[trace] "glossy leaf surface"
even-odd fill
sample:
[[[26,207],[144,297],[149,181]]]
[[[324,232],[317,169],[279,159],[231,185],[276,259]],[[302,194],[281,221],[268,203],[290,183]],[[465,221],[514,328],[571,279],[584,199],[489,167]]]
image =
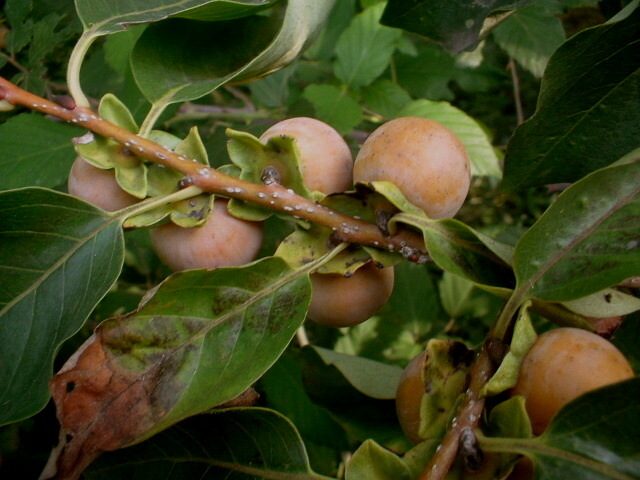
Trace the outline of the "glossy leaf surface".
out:
[[[536,113],[517,129],[508,146],[505,159],[504,188],[513,193],[528,187],[553,183],[572,182],[597,169],[607,166],[640,145],[640,48],[640,7],[625,19],[585,30],[571,38],[558,48],[549,61],[542,83]]]
[[[0,405],[0,424],[20,420],[36,413],[45,406],[49,398],[48,383],[53,372],[53,361],[59,346],[79,329],[95,306],[108,291],[119,275],[123,263],[124,247],[120,222],[99,209],[68,195],[38,188],[0,192],[0,245],[0,343]]]
[[[615,285],[625,279],[637,275],[640,269],[640,159],[627,164],[606,168],[589,175],[566,190],[521,239],[516,247],[514,268],[519,289],[528,296],[545,300],[564,301],[580,298]]]

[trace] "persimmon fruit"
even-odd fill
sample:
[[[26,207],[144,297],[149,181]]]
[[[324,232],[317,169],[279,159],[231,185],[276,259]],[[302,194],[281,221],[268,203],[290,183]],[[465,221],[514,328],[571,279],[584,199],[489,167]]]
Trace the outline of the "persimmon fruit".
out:
[[[410,202],[420,208],[431,218],[436,219],[453,217],[464,203],[469,189],[471,178],[469,157],[463,144],[451,130],[435,121],[419,117],[402,117],[387,122],[376,129],[363,144],[356,157],[353,173],[353,182],[389,181],[396,185]]]
[[[116,211],[141,201],[123,190],[117,182],[113,171],[100,169],[78,157],[74,162],[70,171],[68,179],[68,192],[73,195],[82,199],[107,211]]]
[[[227,211],[227,199],[215,199],[214,208],[206,222],[201,226],[189,228],[184,228],[170,222],[150,230],[152,245],[160,260],[172,270],[177,271],[200,268],[213,269],[221,267],[245,265],[256,258],[261,248],[264,235],[262,223],[249,221],[234,217]]]
[[[426,390],[426,386],[423,375],[427,353],[428,352],[424,351],[411,360],[404,370],[400,379],[396,393],[396,409],[399,422],[403,432],[409,441],[415,445],[423,441],[419,434],[421,406],[422,397]]]
[[[272,136],[286,135],[294,138],[299,151],[303,182],[311,190],[317,190],[325,194],[331,194],[345,191],[349,189],[352,181],[353,159],[349,146],[341,135],[331,126],[319,120],[306,117],[295,117],[278,122],[265,131],[260,137],[260,141],[267,142]]]
[[[512,395],[522,395],[525,399],[525,406],[531,420],[533,433],[538,435],[544,432],[554,415],[565,405],[582,394],[598,388],[631,378],[634,374],[631,366],[625,357],[612,343],[596,334],[578,328],[558,328],[541,334],[526,355],[521,366],[517,384],[512,390]]]
[[[312,286],[312,298],[308,313],[308,317],[313,321],[324,326],[340,328],[356,325],[365,321],[377,313],[386,303],[392,293],[394,282],[394,267],[378,268],[372,261],[357,269],[350,277],[337,274],[330,274],[314,273],[310,275]]]

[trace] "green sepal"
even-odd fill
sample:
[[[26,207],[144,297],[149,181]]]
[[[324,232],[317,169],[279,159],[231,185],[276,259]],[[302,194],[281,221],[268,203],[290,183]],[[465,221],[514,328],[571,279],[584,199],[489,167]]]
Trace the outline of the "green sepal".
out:
[[[273,136],[265,143],[261,142],[258,138],[248,133],[227,128],[226,133],[230,140],[227,145],[229,155],[233,163],[241,169],[238,179],[260,184],[264,183],[263,174],[267,167],[273,168],[277,171],[278,177],[273,180],[287,188],[291,189],[304,198],[311,199],[315,198],[303,182],[300,164],[300,155],[294,139],[289,136]],[[275,212],[262,206],[233,201],[230,209],[234,215],[246,219],[256,221],[265,220]]]
[[[486,396],[493,396],[512,388],[516,385],[518,379],[519,373],[524,357],[536,340],[537,335],[532,325],[528,309],[532,303],[528,300],[521,308],[515,323],[513,335],[509,351],[504,358],[498,369],[491,379],[485,384],[481,391],[481,395]]]
[[[428,387],[421,400],[419,436],[425,440],[440,439],[446,431],[452,416],[456,411],[468,384],[468,374],[473,357],[472,352],[462,342],[451,340],[430,339],[427,344],[423,373],[423,381]]]
[[[132,155],[129,149],[112,139],[97,136],[89,143],[77,143],[75,147],[76,153],[84,160],[98,168],[105,169],[115,169],[116,182],[128,193],[140,199],[147,197],[147,167],[140,159]],[[101,100],[98,111],[102,118],[132,133],[137,133],[138,127],[126,106],[112,94],[106,94]]]
[[[275,256],[282,258],[293,268],[300,267],[323,256],[336,246],[330,242],[331,229],[314,224],[307,230],[299,228],[282,241],[275,252]],[[358,268],[371,261],[371,255],[365,250],[354,245],[349,247],[334,258],[321,266],[317,271],[321,273],[351,276]]]
[[[189,228],[201,225],[208,219],[213,207],[214,196],[208,194],[203,194],[168,205],[164,205],[131,218],[127,222],[127,227],[148,227],[159,223],[169,217],[172,222],[184,228]],[[174,152],[185,157],[187,161],[196,161],[204,165],[209,165],[208,156],[206,150],[196,127],[193,127],[183,140],[169,133],[161,131],[152,131],[149,138],[153,141]],[[184,178],[184,174],[175,170],[154,163],[148,166],[148,192],[150,196],[157,197],[175,192],[179,187],[179,182]]]

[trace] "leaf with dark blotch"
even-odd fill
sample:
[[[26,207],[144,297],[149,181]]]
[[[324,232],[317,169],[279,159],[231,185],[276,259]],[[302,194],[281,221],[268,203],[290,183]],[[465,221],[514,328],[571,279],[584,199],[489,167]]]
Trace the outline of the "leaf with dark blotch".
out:
[[[49,398],[48,383],[52,375],[54,358],[59,346],[79,329],[96,305],[109,290],[118,277],[123,263],[124,249],[121,225],[118,219],[78,199],[61,193],[39,188],[28,188],[0,193],[0,299],[0,424],[14,422],[35,414],[45,406]]]
[[[549,61],[542,83],[536,114],[518,128],[509,143],[506,154],[503,189],[512,192],[518,192],[525,188],[538,185],[576,181],[591,172],[610,164],[640,145],[640,7],[625,19],[586,30],[571,38],[558,48]]]
[[[514,268],[520,293],[529,297],[553,301],[567,301],[583,297],[615,285],[627,278],[637,275],[640,269],[640,158],[630,163],[606,168],[593,173],[567,189],[522,238],[516,246]]]
[[[214,414],[206,414],[188,419],[141,444],[120,451],[107,453],[85,472],[84,477],[90,480],[109,480],[144,479],[163,480],[204,479],[216,480],[224,478],[245,479],[264,479],[319,480],[328,478],[312,472],[304,445],[297,431],[288,419],[275,411],[259,408],[225,410]]]
[[[640,416],[640,378],[635,378],[590,392],[572,401],[559,411],[543,435],[529,439],[501,438],[480,438],[480,446],[486,451],[520,453],[532,458],[537,478],[575,478],[591,480],[631,480],[640,478],[640,424],[637,420]]]
[[[272,257],[241,267],[188,271],[172,275],[160,285],[154,295],[134,314],[102,322],[94,334],[53,379],[51,386],[63,432],[68,440],[58,460],[58,478],[75,478],[99,454],[141,441],[185,418],[226,402],[241,394],[273,364],[287,346],[305,317],[310,297],[310,284],[306,270],[291,270],[283,260]]]
[[[449,0],[390,0],[380,21],[385,25],[399,28],[422,35],[442,45],[448,50],[457,53],[463,50],[471,50],[477,45],[481,31],[486,19],[492,14],[497,12],[521,7],[531,4],[535,0],[500,0],[453,2]]]

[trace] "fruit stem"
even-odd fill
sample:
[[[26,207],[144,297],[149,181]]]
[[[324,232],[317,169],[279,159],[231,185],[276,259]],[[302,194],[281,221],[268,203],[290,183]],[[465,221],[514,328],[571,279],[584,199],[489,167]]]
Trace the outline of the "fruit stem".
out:
[[[84,127],[99,135],[109,138],[125,146],[138,156],[183,173],[192,183],[203,191],[239,199],[252,203],[330,228],[340,242],[363,244],[394,252],[412,252],[407,258],[421,264],[429,259],[421,234],[409,230],[403,230],[394,235],[388,236],[383,233],[376,224],[359,219],[331,209],[299,195],[292,190],[278,184],[263,185],[242,180],[201,164],[194,160],[169,150],[147,139],[132,133],[101,118],[89,108],[78,106],[74,108],[66,108],[22,89],[0,76],[0,88],[3,92],[5,100],[14,105],[21,105]]]
[[[88,50],[98,36],[90,31],[85,31],[80,37],[73,50],[70,56],[67,71],[67,82],[69,93],[73,98],[77,106],[88,108],[90,104],[81,87],[80,82],[80,74],[81,66]]]

